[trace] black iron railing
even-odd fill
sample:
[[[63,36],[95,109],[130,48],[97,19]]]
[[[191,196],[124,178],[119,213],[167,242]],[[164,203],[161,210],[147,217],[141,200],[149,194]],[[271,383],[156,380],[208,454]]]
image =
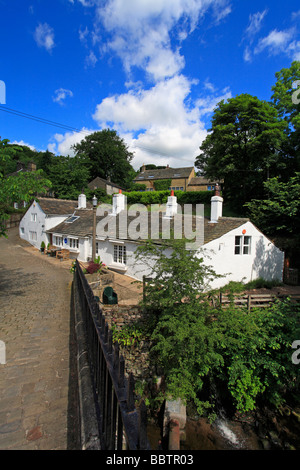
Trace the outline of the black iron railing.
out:
[[[76,267],[74,275],[74,283],[78,293],[78,297],[86,332],[86,337],[89,361],[95,390],[96,404],[99,414],[99,427],[104,450],[139,450],[150,449],[147,437],[147,410],[143,401],[137,410],[135,406],[134,389],[134,380],[132,374],[125,376],[125,360],[119,352],[119,344],[112,341],[112,335],[98,302],[96,300],[78,261],[76,261]]]

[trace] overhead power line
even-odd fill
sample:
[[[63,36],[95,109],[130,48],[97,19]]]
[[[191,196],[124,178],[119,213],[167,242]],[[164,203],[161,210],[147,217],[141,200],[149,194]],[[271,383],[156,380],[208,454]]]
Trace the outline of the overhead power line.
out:
[[[3,106],[0,105],[0,111],[2,111],[21,117],[39,122],[45,124],[51,125],[55,127],[62,128],[62,129],[80,133],[89,134],[90,132],[82,130],[63,124],[43,118],[33,115],[26,113],[10,108]]]
[[[69,131],[80,133],[87,135],[89,135],[91,132],[83,130],[64,124],[53,121],[37,116],[13,109],[6,106],[0,105],[0,111],[2,111],[13,115],[45,124],[49,125]],[[135,144],[133,147],[138,148],[147,152],[158,155],[168,157],[172,157],[172,155],[153,149],[138,145]]]

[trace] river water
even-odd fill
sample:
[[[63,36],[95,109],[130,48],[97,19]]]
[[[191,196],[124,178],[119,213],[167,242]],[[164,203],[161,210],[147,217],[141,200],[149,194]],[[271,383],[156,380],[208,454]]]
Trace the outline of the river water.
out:
[[[244,430],[242,423],[228,421],[220,417],[211,425],[206,418],[199,418],[196,420],[187,418],[186,427],[186,439],[181,442],[181,450],[260,450],[262,447],[258,438],[254,432],[250,429]],[[161,439],[161,433],[160,428],[153,424],[148,424],[148,436],[152,450],[156,450]]]

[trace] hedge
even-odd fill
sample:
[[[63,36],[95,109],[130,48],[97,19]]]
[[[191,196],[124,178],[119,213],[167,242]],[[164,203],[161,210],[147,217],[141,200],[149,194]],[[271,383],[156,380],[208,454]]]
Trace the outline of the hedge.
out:
[[[127,205],[138,204],[148,205],[155,204],[165,204],[169,195],[170,197],[170,190],[167,191],[154,191],[138,192],[134,191],[130,192],[123,192],[127,197]],[[214,195],[214,191],[193,191],[189,192],[179,191],[174,191],[174,194],[177,198],[177,202],[180,204],[210,204],[211,197]]]

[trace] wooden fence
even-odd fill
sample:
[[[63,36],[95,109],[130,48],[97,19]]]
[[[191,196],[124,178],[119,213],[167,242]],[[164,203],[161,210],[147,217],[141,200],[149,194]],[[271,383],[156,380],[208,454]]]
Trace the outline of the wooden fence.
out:
[[[234,295],[232,296],[220,293],[219,300],[220,305],[229,305],[232,303],[237,306],[244,307],[249,311],[253,308],[264,308],[269,306],[277,300],[284,300],[285,298],[289,298],[295,302],[300,302],[300,295],[296,294],[284,295],[267,294],[267,293],[256,294]]]

